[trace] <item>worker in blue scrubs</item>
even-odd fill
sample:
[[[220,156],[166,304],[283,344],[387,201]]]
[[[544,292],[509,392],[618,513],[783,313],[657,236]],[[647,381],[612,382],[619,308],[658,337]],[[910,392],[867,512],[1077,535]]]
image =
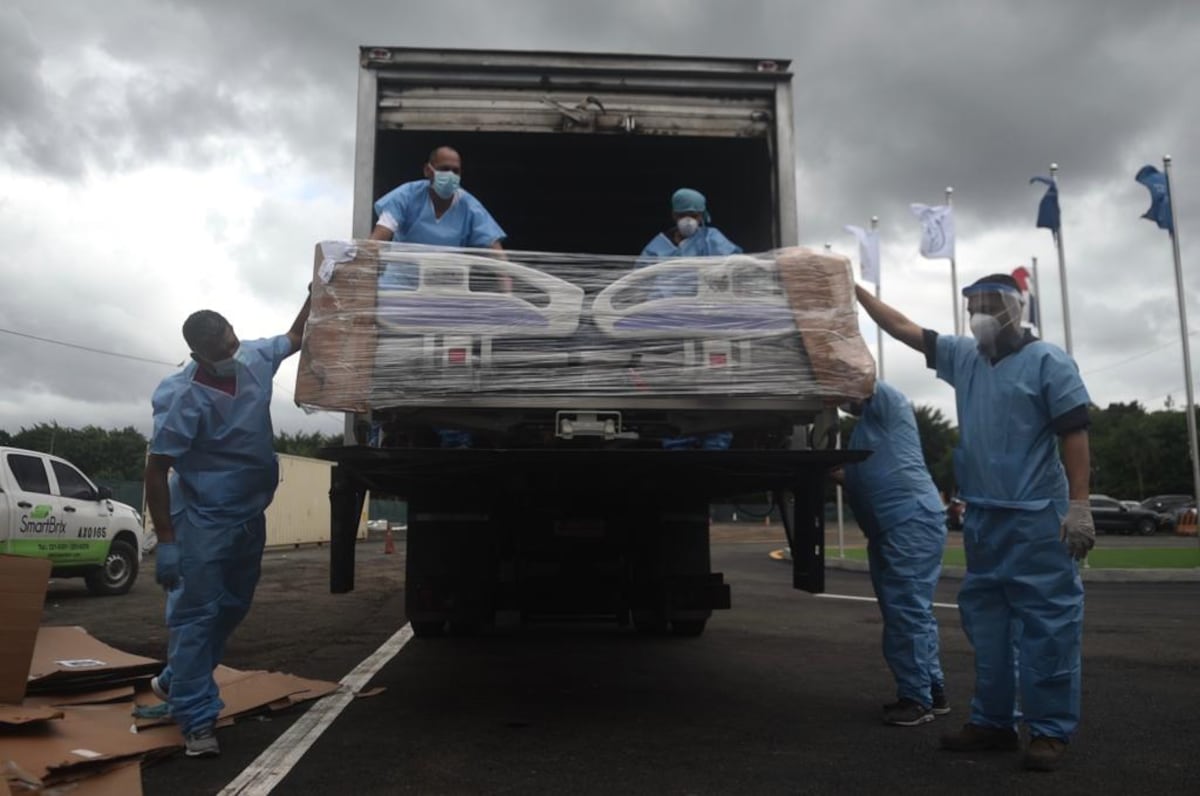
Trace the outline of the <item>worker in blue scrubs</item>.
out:
[[[455,248],[490,248],[502,252],[501,242],[507,235],[480,201],[461,187],[462,163],[460,154],[452,147],[442,146],[432,151],[424,168],[424,179],[404,183],[377,200],[374,206],[377,222],[370,236],[372,240],[404,242]],[[417,289],[418,272],[415,266],[402,263],[389,263],[381,276],[380,287],[386,289],[413,290]],[[501,286],[507,289],[511,285],[502,278]]]
[[[959,731],[941,737],[942,748],[952,751],[1016,750],[1019,746],[1016,723],[1023,719],[1031,737],[1023,759],[1026,769],[1044,771],[1058,769],[1080,721],[1082,627],[1085,599],[1077,564],[1094,545],[1095,530],[1088,502],[1090,468],[1088,394],[1073,360],[1063,350],[1036,338],[1020,325],[1021,301],[1018,284],[1008,274],[994,274],[963,289],[974,339],[940,334],[921,327],[859,286],[856,295],[871,317],[894,338],[925,354],[928,366],[955,389],[961,443],[954,453],[955,473],[960,495],[968,505],[963,534],[968,569],[958,598],[964,629],[974,648],[976,681],[969,722]]]
[[[270,411],[273,377],[284,359],[299,350],[310,306],[307,299],[287,334],[259,340],[239,340],[228,320],[209,309],[191,314],[182,329],[193,361],[161,382],[153,396],[153,429],[145,475],[146,498],[159,542],[155,551],[157,580],[167,591],[168,665],[152,682],[152,688],[168,705],[185,738],[187,754],[196,758],[220,754],[213,727],[223,706],[212,674],[222,659],[228,638],[247,613],[259,578],[265,538],[265,510],[272,501],[279,478]]]
[[[722,256],[741,253],[742,248],[728,239],[720,230],[712,226],[705,195],[693,189],[680,187],[671,196],[672,226],[656,235],[643,249],[638,267],[650,266],[655,260],[668,258]],[[697,289],[696,273],[692,270],[681,270],[675,273],[663,274],[655,278],[652,298],[667,298],[694,295]]]
[[[883,707],[883,721],[892,726],[918,726],[950,711],[941,665],[938,626],[933,611],[934,593],[940,574],[946,535],[945,513],[937,490],[925,464],[914,411],[906,397],[891,385],[878,380],[873,396],[845,408],[858,419],[849,439],[849,448],[873,451],[865,461],[845,465],[832,475],[842,482],[856,520],[866,537],[871,578],[883,621],[883,654],[896,682],[897,700]]]

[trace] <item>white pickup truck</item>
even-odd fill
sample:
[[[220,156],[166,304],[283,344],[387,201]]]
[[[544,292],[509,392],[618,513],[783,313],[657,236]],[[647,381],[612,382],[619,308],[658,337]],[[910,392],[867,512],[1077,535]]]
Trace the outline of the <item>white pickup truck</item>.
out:
[[[112,499],[112,492],[106,487],[98,487],[74,465],[53,455],[22,449],[0,447],[0,553],[45,558],[53,563],[53,577],[84,577],[90,593],[101,595],[116,595],[128,592],[136,580],[143,547],[142,518],[133,507]]]

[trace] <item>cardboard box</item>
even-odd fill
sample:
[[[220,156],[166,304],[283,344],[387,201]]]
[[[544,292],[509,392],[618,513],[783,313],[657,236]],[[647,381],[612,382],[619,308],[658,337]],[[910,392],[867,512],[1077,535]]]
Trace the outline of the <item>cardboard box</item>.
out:
[[[45,595],[52,566],[48,560],[17,556],[0,555],[0,704],[19,705],[25,696],[27,680],[33,656],[44,604]]]
[[[104,689],[135,681],[158,673],[162,667],[161,661],[124,652],[108,645],[89,635],[84,628],[71,626],[49,626],[38,629],[36,641],[30,666],[27,687],[30,693],[53,691],[57,692]]]

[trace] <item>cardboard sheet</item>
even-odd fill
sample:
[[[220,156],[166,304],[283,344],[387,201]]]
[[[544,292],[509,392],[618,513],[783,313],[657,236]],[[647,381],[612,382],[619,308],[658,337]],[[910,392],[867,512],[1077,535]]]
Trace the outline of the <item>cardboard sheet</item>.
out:
[[[106,688],[157,673],[162,667],[162,661],[131,654],[118,650],[90,636],[82,627],[41,627],[37,634],[37,640],[29,673],[28,690],[32,692],[79,690]]]
[[[16,556],[0,555],[0,629],[0,704],[20,704],[25,694],[27,678],[35,648],[51,566],[48,560]]]

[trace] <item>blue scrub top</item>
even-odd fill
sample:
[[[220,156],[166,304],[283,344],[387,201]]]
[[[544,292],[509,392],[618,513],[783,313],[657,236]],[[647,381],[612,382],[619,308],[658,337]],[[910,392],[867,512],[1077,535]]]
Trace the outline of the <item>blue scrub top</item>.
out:
[[[694,234],[682,240],[678,246],[666,233],[660,233],[647,244],[640,255],[644,258],[665,258],[719,256],[742,253],[743,249],[731,241],[715,227],[703,226]],[[689,270],[682,270],[677,273],[659,275],[655,278],[653,298],[663,298],[694,295],[697,289],[696,272]],[[649,261],[638,261],[636,268],[654,264]]]
[[[198,365],[194,362],[162,381],[153,396],[154,425],[149,452],[174,458],[171,482],[171,517],[185,515],[188,527],[217,529],[238,526],[260,515],[271,502],[279,479],[270,411],[273,377],[282,361],[292,353],[291,342],[286,335],[242,342],[237,355],[236,387],[234,396],[194,380]]]
[[[1090,399],[1075,362],[1061,348],[1037,339],[993,364],[978,352],[976,341],[964,336],[938,335],[933,360],[937,376],[954,387],[960,430],[960,445],[954,452],[954,468],[961,498],[973,506],[1039,511],[1053,505],[1061,518],[1068,508],[1068,486],[1052,421],[1079,407],[1088,405]]]
[[[848,448],[874,451],[865,461],[844,465],[846,494],[859,525],[867,536],[874,537],[881,532],[922,515],[940,527],[944,510],[940,497],[925,463],[914,412],[910,402],[899,390],[882,381],[877,381],[874,395],[864,403],[864,409],[849,439]]]
[[[389,214],[398,223],[393,235],[393,241],[459,248],[485,248],[497,241],[505,238],[506,234],[478,199],[461,188],[457,190],[452,205],[441,217],[437,217],[429,194],[430,180],[423,179],[402,184],[376,201],[374,207],[377,217]],[[381,278],[380,286],[388,289],[415,290],[417,286],[417,268],[412,265],[389,262]]]

